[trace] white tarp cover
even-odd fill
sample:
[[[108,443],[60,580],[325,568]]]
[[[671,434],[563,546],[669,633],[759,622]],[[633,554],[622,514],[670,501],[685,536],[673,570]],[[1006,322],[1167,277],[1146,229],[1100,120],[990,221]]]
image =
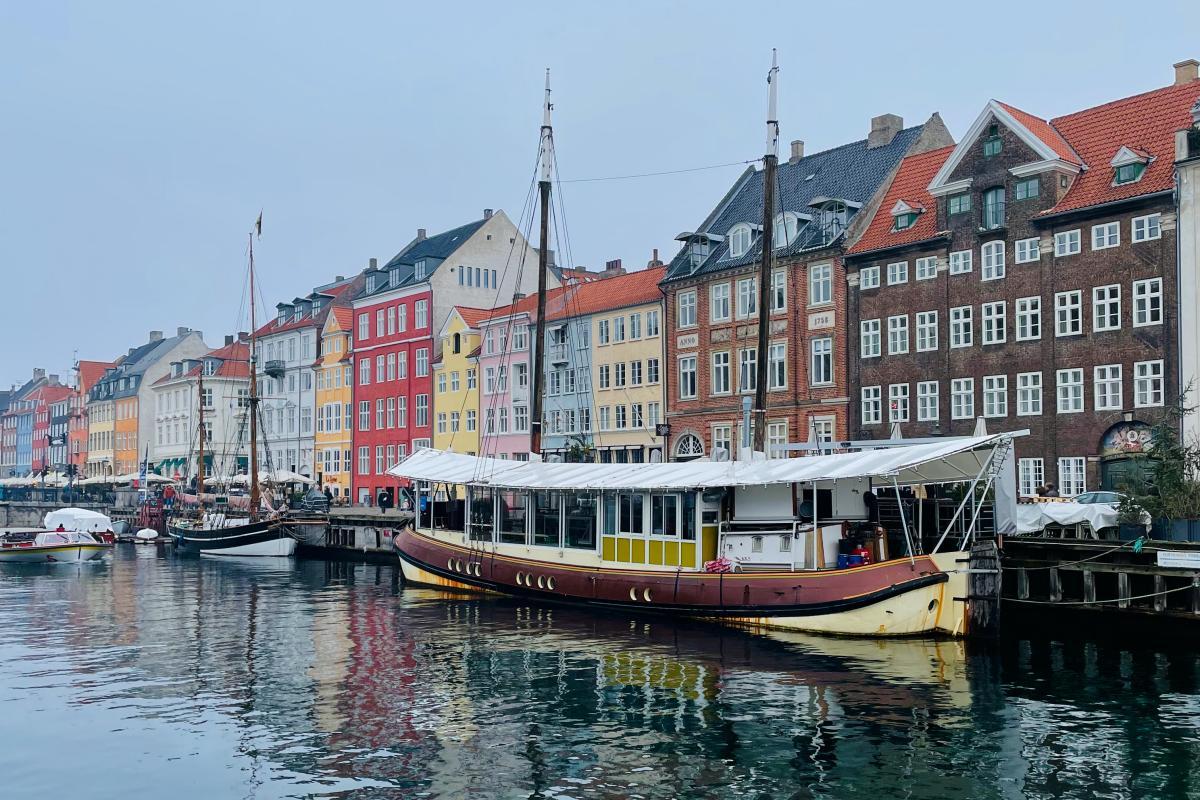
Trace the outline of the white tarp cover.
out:
[[[1095,531],[1108,527],[1116,527],[1119,523],[1119,515],[1114,504],[1098,503],[1089,504],[1070,502],[1037,502],[1018,504],[1016,508],[1016,533],[1021,534],[1039,533],[1052,524],[1067,527],[1085,523]]]
[[[101,532],[112,530],[112,523],[109,517],[101,513],[86,509],[70,507],[49,512],[44,516],[44,527],[49,530],[54,530],[61,526],[68,531]]]
[[[477,457],[423,448],[389,470],[390,475],[424,482],[489,485],[516,488],[553,489],[680,489],[792,483],[868,477],[910,485],[971,481],[978,475],[991,450],[1008,437],[1004,434],[956,438],[944,441],[887,448],[883,440],[879,450],[757,461],[620,464],[526,462]]]

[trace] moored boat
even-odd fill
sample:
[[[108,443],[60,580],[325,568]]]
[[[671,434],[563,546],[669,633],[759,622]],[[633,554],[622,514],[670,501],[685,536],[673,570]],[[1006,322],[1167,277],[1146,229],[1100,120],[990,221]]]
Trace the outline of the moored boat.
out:
[[[882,636],[968,633],[968,553],[961,549],[921,553],[906,520],[891,535],[873,520],[871,494],[933,484],[970,484],[957,514],[945,526],[965,543],[973,540],[976,517],[963,512],[976,487],[988,485],[1011,448],[1010,434],[950,439],[870,450],[775,460],[623,465],[514,462],[422,449],[390,471],[433,489],[427,495],[464,498],[419,506],[413,523],[393,539],[407,582],[448,588],[491,591],[548,601],[708,618],[735,625],[772,627],[844,635]]]
[[[295,552],[296,542],[279,519],[253,520],[249,518],[227,518],[224,514],[209,513],[197,520],[185,519],[174,521],[168,526],[170,534],[178,547],[187,552],[211,555],[248,556],[291,556]]]
[[[58,530],[22,533],[11,533],[0,536],[0,562],[39,563],[75,563],[96,559],[114,545],[99,541],[89,533],[81,531]]]

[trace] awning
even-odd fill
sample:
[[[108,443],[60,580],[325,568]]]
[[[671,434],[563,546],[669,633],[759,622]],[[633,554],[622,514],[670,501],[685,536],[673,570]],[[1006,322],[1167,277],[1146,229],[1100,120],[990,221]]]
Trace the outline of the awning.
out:
[[[890,447],[883,441],[880,449],[794,458],[753,461],[622,464],[523,462],[471,456],[429,449],[420,450],[387,471],[393,476],[426,482],[542,489],[697,489],[715,487],[801,483],[857,478],[873,478],[908,486],[973,481],[994,449],[1009,444],[1011,433],[986,436],[953,438],[934,442]]]

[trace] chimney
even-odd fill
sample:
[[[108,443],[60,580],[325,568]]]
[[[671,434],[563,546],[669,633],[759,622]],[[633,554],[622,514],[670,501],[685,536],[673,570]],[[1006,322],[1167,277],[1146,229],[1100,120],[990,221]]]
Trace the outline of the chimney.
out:
[[[1200,62],[1194,59],[1187,59],[1173,65],[1175,74],[1174,85],[1183,85],[1197,80],[1200,75]]]
[[[425,228],[417,228],[416,241],[419,242],[424,241],[427,237],[427,232]]]
[[[647,268],[652,268],[662,266],[663,262],[659,258],[659,252],[658,248],[654,248],[652,252],[652,256],[651,260],[647,263]]]
[[[234,336],[227,334],[224,338],[224,345],[227,346],[234,344]]]
[[[50,374],[48,377],[48,383],[53,386],[58,386],[60,377],[58,374]]]
[[[163,331],[153,330],[149,332],[149,342],[157,342],[163,340]]]
[[[513,297],[514,302],[522,299],[526,297],[526,294],[522,292],[514,292]]]
[[[601,276],[603,278],[626,274],[622,266],[622,259],[615,259],[605,262],[605,268]]]
[[[190,329],[186,327],[181,326],[177,328],[177,333],[176,335],[180,337],[184,336],[190,332]]]
[[[36,381],[44,379],[46,377],[46,373],[45,369],[41,368],[33,368],[33,380]]]
[[[378,268],[378,259],[375,257],[371,257],[369,260],[369,269],[374,270]]]
[[[488,220],[492,217],[493,213],[493,209],[489,208],[485,208],[483,214],[483,219]]]
[[[791,149],[788,163],[793,164],[799,161],[804,155],[804,141],[796,139],[791,141]]]
[[[335,277],[335,283],[339,283],[345,280],[345,277],[342,275],[338,275],[336,276]]]
[[[239,341],[248,339],[249,335],[249,331],[238,331],[237,337]]]
[[[885,114],[871,118],[871,128],[867,140],[867,149],[873,149],[890,144],[896,135],[903,127],[903,120],[900,116],[892,114]]]

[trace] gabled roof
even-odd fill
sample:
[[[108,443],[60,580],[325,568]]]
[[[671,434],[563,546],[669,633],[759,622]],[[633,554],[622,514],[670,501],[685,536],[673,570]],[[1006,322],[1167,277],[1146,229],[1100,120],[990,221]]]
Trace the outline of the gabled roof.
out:
[[[79,387],[81,391],[85,392],[101,378],[106,370],[114,366],[114,362],[106,362],[90,360],[81,360],[77,362],[78,371]]]
[[[1050,122],[1040,118],[1002,102],[995,101],[998,106],[1006,111],[1022,124],[1033,136],[1053,150],[1057,157],[1069,163],[1080,165],[1085,163],[1060,133],[1053,128]]]
[[[477,328],[479,323],[490,316],[495,310],[461,306],[455,306],[455,310],[469,328]]]
[[[954,145],[906,157],[902,161],[878,211],[860,237],[847,251],[847,255],[854,255],[931,239],[937,234],[937,203],[927,190],[932,176],[940,169],[954,150]],[[884,209],[893,209],[901,200],[911,206],[916,202],[925,208],[912,227],[897,231],[893,230],[894,218],[891,213],[885,213]]]
[[[524,314],[532,317],[536,315],[538,300],[535,292],[507,305],[497,307],[491,310],[487,317],[480,320],[480,324],[490,321],[503,319]],[[551,304],[559,299],[570,287],[559,287],[551,289],[547,289],[546,298],[547,309],[551,308]]]
[[[211,351],[195,359],[201,362],[181,375],[166,375],[156,381],[153,385],[159,385],[200,375],[203,368],[203,361],[207,359],[220,359],[221,363],[211,377],[249,378],[249,345],[247,341],[241,340]]]
[[[658,301],[663,297],[659,284],[666,276],[666,266],[649,268],[607,278],[602,281],[591,281],[571,286],[551,303],[547,303],[547,320],[554,320],[585,315]]]
[[[1053,214],[1174,189],[1174,132],[1191,126],[1190,108],[1200,97],[1200,81],[1192,81],[1132,96],[1051,120],[1051,124],[1070,142],[1090,168],[1079,175],[1063,199],[1047,213]],[[1113,186],[1114,173],[1109,163],[1122,146],[1145,152],[1151,159],[1141,178],[1134,182]]]
[[[869,200],[924,129],[924,125],[903,129],[887,145],[869,148],[865,139],[806,156],[795,161],[780,162],[778,171],[779,212],[813,215],[817,209],[812,205],[823,198],[847,201],[851,204],[851,213]],[[761,225],[763,202],[763,170],[747,170],[695,233],[725,235],[738,223]],[[667,280],[717,272],[757,262],[761,256],[761,237],[756,233],[754,244],[747,253],[736,259],[729,258],[728,240],[711,245],[709,255],[699,267],[693,269],[686,243],[667,268]],[[815,242],[808,233],[817,231],[815,222],[801,231],[794,244],[776,251],[777,255],[788,255],[825,244]]]
[[[353,327],[353,310],[350,306],[344,305],[335,305],[330,313],[327,317],[323,333],[333,329],[344,331],[350,331]]]
[[[363,286],[364,276],[360,275],[324,289],[318,294],[329,298],[329,302],[324,304],[315,317],[310,313],[297,320],[290,316],[286,322],[279,324],[277,317],[260,327],[256,332],[256,337],[269,336],[304,328],[315,327],[319,329],[323,326],[332,308],[340,303],[344,305],[350,298],[354,297],[358,287]]]

